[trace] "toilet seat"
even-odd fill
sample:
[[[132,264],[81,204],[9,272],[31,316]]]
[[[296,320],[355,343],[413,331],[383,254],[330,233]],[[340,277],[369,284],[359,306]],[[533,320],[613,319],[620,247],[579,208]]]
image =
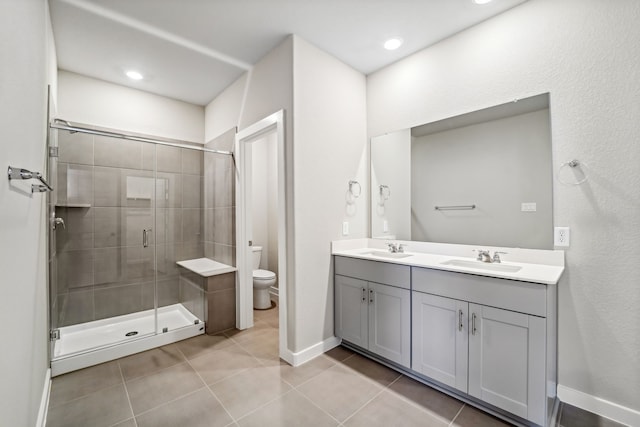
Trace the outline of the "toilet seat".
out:
[[[257,269],[259,270],[253,270],[253,277],[254,279],[263,280],[275,279],[276,276],[275,273],[267,270]]]

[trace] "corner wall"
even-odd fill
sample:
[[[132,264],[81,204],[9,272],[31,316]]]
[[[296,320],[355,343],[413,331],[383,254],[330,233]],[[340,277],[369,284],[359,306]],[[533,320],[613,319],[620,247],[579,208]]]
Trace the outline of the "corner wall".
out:
[[[294,298],[295,352],[303,351],[334,336],[334,312],[333,271],[330,242],[338,239],[368,237],[368,170],[366,124],[366,80],[364,75],[298,37],[294,37],[294,162],[295,256],[295,283]],[[352,206],[345,201],[349,180],[356,180],[361,184],[362,193]],[[342,236],[342,222],[349,222],[349,236]]]
[[[554,180],[554,225],[571,227],[571,246],[566,252],[566,270],[559,284],[559,312],[558,364],[560,389],[566,391],[571,399],[579,393],[588,395],[586,409],[597,411],[594,402],[600,399],[624,406],[623,413],[630,414],[640,410],[640,265],[638,261],[640,254],[640,143],[640,59],[636,53],[640,42],[640,3],[633,0],[620,0],[613,3],[594,0],[531,0],[507,12],[413,55],[368,77],[368,136],[433,121],[544,92],[550,92],[553,165],[554,175],[563,162],[575,158],[587,164],[588,182],[579,186],[565,186]]]
[[[235,126],[240,130],[280,110],[284,110],[286,164],[277,167],[284,167],[286,176],[287,208],[287,271],[288,290],[295,287],[293,241],[293,176],[292,167],[293,145],[293,37],[289,37],[265,56],[248,72],[231,85],[210,103],[205,107],[205,131],[206,141],[210,141]],[[296,309],[291,294],[291,289],[287,292],[288,334],[287,338],[289,349],[294,348],[294,328],[293,313]]]
[[[207,141],[233,126],[242,129],[281,109],[285,109],[286,181],[288,202],[287,209],[287,269],[288,347],[296,354],[333,337],[333,288],[330,241],[342,238],[366,237],[368,212],[367,202],[368,162],[366,156],[366,83],[364,75],[354,70],[296,36],[291,36],[262,59],[252,70],[230,86],[205,108],[205,133]],[[362,185],[362,195],[353,206],[347,205],[345,199],[348,182],[356,178]],[[342,221],[350,221],[350,233],[348,237],[341,235]]]
[[[39,409],[44,390],[47,386],[48,350],[46,271],[46,193],[32,194],[30,190],[33,181],[8,181],[5,175],[0,186],[0,239],[3,243],[0,247],[0,317],[2,349],[2,362],[0,366],[0,424],[8,426],[34,426],[39,418]],[[48,77],[46,73],[48,64],[55,61],[47,37],[47,13],[45,0],[9,0],[0,2],[0,74],[0,91],[2,98],[0,105],[0,163],[4,172],[7,166],[21,167],[44,173],[45,164],[46,114]]]

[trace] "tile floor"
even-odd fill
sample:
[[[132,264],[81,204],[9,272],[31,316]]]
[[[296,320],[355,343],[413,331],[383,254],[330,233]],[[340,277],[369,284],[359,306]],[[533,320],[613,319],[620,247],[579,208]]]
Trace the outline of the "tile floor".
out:
[[[214,336],[204,335],[54,378],[52,385],[47,427],[111,427],[300,426],[419,426],[496,427],[508,424],[341,347],[336,348],[301,366],[294,368],[279,360],[277,351],[278,335],[278,311],[274,309],[255,312],[255,327],[245,331],[234,330]],[[603,419],[583,417],[584,411],[565,408],[562,414],[565,427],[590,425],[612,427],[617,424],[597,424]]]

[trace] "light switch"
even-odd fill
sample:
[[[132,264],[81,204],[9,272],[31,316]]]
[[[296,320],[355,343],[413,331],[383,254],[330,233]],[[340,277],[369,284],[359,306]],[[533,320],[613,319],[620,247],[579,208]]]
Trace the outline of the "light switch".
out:
[[[385,220],[383,222],[383,232],[386,233],[389,231],[388,222],[389,221]]]
[[[521,211],[524,212],[536,212],[537,208],[536,202],[523,202],[521,205]]]
[[[342,234],[343,236],[347,236],[349,233],[349,223],[348,221],[344,221],[342,227]]]

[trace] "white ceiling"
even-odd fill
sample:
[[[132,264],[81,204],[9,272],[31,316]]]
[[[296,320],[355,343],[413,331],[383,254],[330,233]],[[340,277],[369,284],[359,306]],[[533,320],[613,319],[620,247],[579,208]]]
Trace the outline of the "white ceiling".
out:
[[[199,105],[205,105],[290,34],[296,34],[362,72],[368,74],[443,39],[522,3],[527,0],[495,0],[485,5],[476,5],[470,0],[49,0],[59,68]],[[382,48],[383,41],[394,35],[404,39],[404,43],[397,51],[388,51]],[[124,70],[139,70],[146,77],[141,81],[133,81],[124,76]]]

